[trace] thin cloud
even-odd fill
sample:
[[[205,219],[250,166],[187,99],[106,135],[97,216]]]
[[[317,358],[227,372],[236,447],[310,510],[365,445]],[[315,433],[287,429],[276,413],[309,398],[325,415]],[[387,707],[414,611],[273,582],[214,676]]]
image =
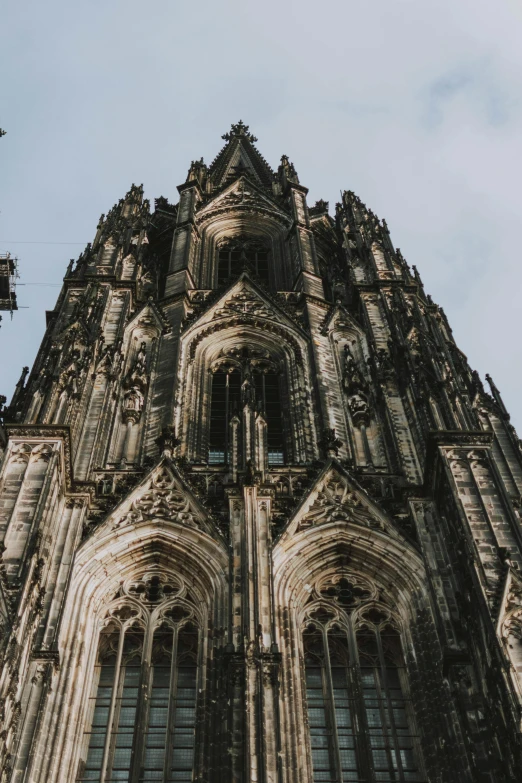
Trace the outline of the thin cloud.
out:
[[[65,4],[59,0],[25,0],[4,12],[3,71],[11,75],[0,84],[1,125],[9,132],[1,141],[0,234],[14,240],[92,240],[99,214],[108,210],[136,182],[144,182],[146,196],[177,198],[176,186],[184,180],[191,160],[203,156],[209,162],[221,147],[220,135],[242,116],[259,138],[259,148],[274,168],[285,150],[294,162],[312,203],[321,197],[335,204],[342,188],[351,188],[389,224],[394,242],[420,271],[428,292],[445,308],[459,345],[482,375],[491,372],[521,430],[522,351],[517,324],[522,276],[518,222],[522,213],[520,140],[522,133],[522,11],[516,2],[499,0],[493,14],[487,0],[378,0],[364,4],[350,0],[326,0],[320,7],[311,0],[266,0],[262,5],[236,0],[207,0],[183,5],[167,0],[117,0]],[[30,307],[4,319],[0,333],[0,393],[11,394],[23,364],[32,364],[45,328],[45,310],[54,308],[56,288],[19,287],[19,304]],[[20,258],[21,282],[60,282],[75,247],[15,245],[0,250],[16,250]]]

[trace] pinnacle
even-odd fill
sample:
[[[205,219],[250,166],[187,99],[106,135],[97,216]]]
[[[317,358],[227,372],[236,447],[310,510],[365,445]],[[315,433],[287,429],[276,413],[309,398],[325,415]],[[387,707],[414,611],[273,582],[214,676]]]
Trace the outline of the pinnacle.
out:
[[[249,126],[243,123],[244,122],[240,119],[238,123],[232,124],[229,132],[222,135],[223,140],[229,141],[236,137],[243,137],[252,143],[257,142],[258,138],[249,132]]]

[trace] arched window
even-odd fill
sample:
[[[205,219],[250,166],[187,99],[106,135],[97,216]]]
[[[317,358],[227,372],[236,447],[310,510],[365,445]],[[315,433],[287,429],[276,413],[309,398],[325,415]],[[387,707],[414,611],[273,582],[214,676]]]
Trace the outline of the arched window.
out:
[[[279,368],[266,351],[245,347],[221,352],[222,356],[213,365],[209,436],[209,464],[229,464],[231,459],[231,423],[235,420],[238,433],[239,448],[241,448],[241,431],[244,426],[248,427],[245,417],[263,417],[266,424],[267,461],[269,465],[284,465],[284,436],[281,399],[281,380]]]
[[[229,447],[230,423],[233,415],[238,415],[240,411],[241,383],[241,374],[238,368],[230,367],[221,367],[212,376],[212,387],[209,440],[209,464],[228,464],[230,460]]]
[[[335,586],[337,594],[330,605],[315,602],[307,612],[303,632],[306,698],[307,702],[314,783],[364,783],[371,781],[386,783],[423,783],[425,779],[421,772],[417,738],[415,734],[399,635],[389,611],[370,602],[364,609],[364,593],[347,580],[338,580]],[[363,607],[353,611],[361,602]]]
[[[124,604],[111,611],[100,638],[89,712],[88,727],[84,734],[84,760],[80,765],[77,780],[101,783],[161,781],[165,783],[189,783],[193,780],[196,713],[198,630],[192,611],[186,603],[166,606],[162,612],[154,612],[155,604],[168,600],[168,587],[157,578],[139,583],[137,592],[143,604]]]
[[[269,253],[268,248],[262,240],[255,238],[241,237],[235,237],[219,247],[218,268],[218,285],[224,284],[238,277],[242,271],[246,271],[266,284],[269,284]]]
[[[258,409],[263,413],[267,426],[267,438],[268,464],[273,466],[284,464],[284,440],[281,401],[280,374],[265,367],[253,372],[256,390],[256,400]]]

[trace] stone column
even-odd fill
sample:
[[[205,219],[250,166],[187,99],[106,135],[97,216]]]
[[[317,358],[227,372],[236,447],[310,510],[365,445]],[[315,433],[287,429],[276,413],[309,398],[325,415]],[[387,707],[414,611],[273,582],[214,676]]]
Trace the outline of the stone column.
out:
[[[273,614],[269,524],[271,497],[260,496],[258,486],[243,486],[242,496],[231,498],[233,561],[233,597],[232,612],[234,620],[234,704],[232,720],[233,737],[232,746],[239,745],[242,733],[245,763],[243,771],[245,783],[277,783],[279,732],[277,708],[278,695],[279,654],[273,634]],[[244,691],[240,699],[236,682],[244,671]],[[241,768],[237,768],[233,779],[241,779]]]

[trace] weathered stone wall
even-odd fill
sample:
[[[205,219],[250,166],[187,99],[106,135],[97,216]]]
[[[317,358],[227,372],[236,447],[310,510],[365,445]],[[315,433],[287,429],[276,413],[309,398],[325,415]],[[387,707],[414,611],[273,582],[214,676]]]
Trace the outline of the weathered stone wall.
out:
[[[24,374],[4,418],[6,435],[0,471],[0,631],[0,783],[70,783],[84,770],[97,649],[103,623],[139,622],[147,642],[166,607],[183,607],[199,628],[198,699],[193,779],[208,783],[312,783],[314,775],[305,682],[304,627],[326,627],[311,612],[315,606],[347,631],[351,652],[349,667],[358,726],[364,723],[356,633],[382,616],[400,639],[404,694],[408,701],[418,783],[509,783],[520,768],[520,712],[522,708],[522,458],[520,444],[493,381],[490,396],[455,344],[444,313],[425,293],[418,273],[393,246],[387,227],[351,192],[344,193],[333,220],[324,201],[310,208],[294,167],[284,155],[277,173],[262,159],[246,126],[237,124],[213,164],[192,163],[177,206],[157,198],[152,216],[142,188],[134,186],[99,223],[94,241],[69,268],[32,371]],[[209,421],[215,363],[236,357],[278,368],[281,388],[285,465],[269,465],[265,415],[247,388],[230,425],[230,464],[208,464]],[[218,287],[217,264],[220,242],[243,236],[261,238],[269,249],[269,277],[260,280],[245,255],[240,273]],[[376,781],[368,739],[357,733],[357,755],[361,780]],[[147,597],[150,581],[168,587],[156,609]],[[337,589],[342,580],[352,598],[340,604]],[[399,763],[396,780],[411,780]],[[143,671],[152,664],[144,645]]]

